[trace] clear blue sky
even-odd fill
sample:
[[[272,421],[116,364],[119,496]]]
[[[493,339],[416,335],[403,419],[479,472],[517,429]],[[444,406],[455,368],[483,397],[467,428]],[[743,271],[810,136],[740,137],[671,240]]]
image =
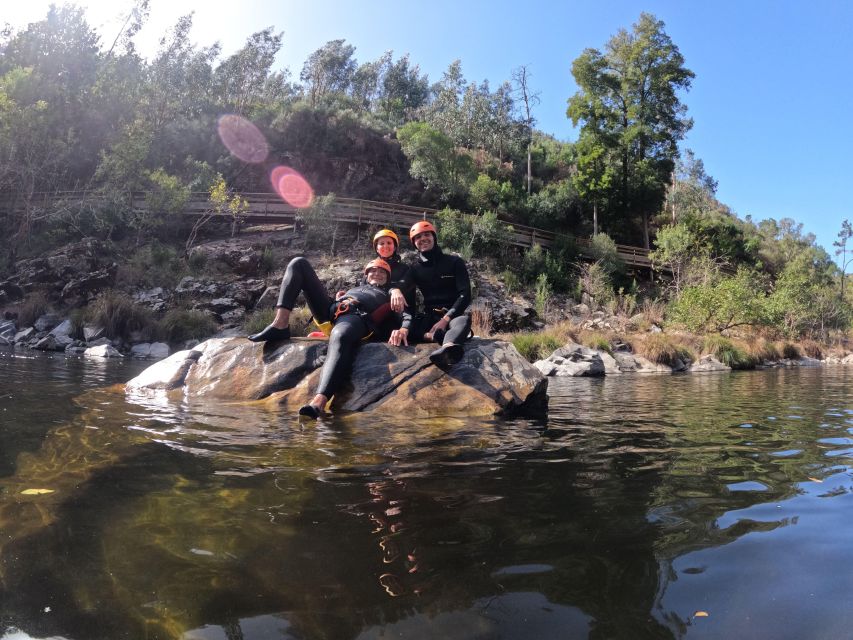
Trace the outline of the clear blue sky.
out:
[[[696,75],[692,89],[682,97],[695,124],[684,144],[693,149],[719,184],[718,197],[740,216],[752,215],[753,219],[794,217],[830,252],[843,218],[853,217],[849,188],[848,147],[853,140],[851,69],[853,62],[853,2],[820,0],[816,2],[733,0],[711,2],[658,0],[641,3],[621,0],[598,2],[496,0],[411,2],[383,0],[343,1],[241,0],[153,0],[150,26],[140,34],[139,45],[144,52],[154,50],[159,37],[181,12],[196,11],[194,35],[202,45],[220,41],[226,54],[240,46],[251,33],[271,25],[285,33],[280,62],[297,77],[307,55],[331,39],[343,38],[355,46],[358,61],[374,60],[387,49],[410,56],[434,82],[453,59],[461,59],[466,79],[500,84],[519,64],[528,64],[542,101],[536,112],[540,129],[570,141],[577,136],[565,114],[566,100],[575,90],[570,64],[586,47],[600,48],[620,27],[629,28],[644,10],[665,21],[667,31]],[[130,0],[79,0],[110,42],[116,28],[116,16]],[[48,0],[33,0],[4,7],[0,20],[19,26],[44,15]]]

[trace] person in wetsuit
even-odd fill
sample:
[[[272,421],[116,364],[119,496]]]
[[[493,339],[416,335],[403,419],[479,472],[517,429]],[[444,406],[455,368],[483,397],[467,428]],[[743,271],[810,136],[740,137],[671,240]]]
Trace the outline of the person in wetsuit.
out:
[[[390,229],[382,229],[373,236],[373,246],[378,257],[384,260],[391,266],[392,272],[390,283],[391,299],[392,306],[402,311],[404,306],[414,310],[416,303],[415,288],[411,286],[404,290],[404,279],[409,269],[409,265],[403,262],[399,254],[399,239],[396,233]],[[395,296],[401,296],[395,302]],[[404,300],[405,304],[401,305]]]
[[[460,257],[443,253],[438,245],[435,227],[427,221],[421,221],[412,226],[409,236],[419,253],[419,258],[409,269],[399,290],[403,292],[415,285],[421,291],[424,301],[424,312],[414,317],[407,315],[403,320],[401,328],[392,332],[389,342],[395,345],[432,341],[443,345],[430,355],[430,360],[438,366],[445,368],[457,363],[464,355],[463,343],[468,337],[471,327],[471,317],[464,313],[471,300],[470,278],[465,263]],[[392,293],[392,308],[402,312],[402,307],[395,300],[394,289]]]
[[[289,317],[298,295],[302,292],[317,324],[331,326],[327,356],[322,368],[319,385],[311,402],[299,409],[299,414],[316,419],[321,415],[330,397],[334,395],[350,372],[357,348],[361,342],[385,323],[392,314],[388,286],[392,271],[388,263],[381,259],[372,260],[364,267],[365,283],[338,294],[335,300],[331,299],[308,260],[300,256],[289,263],[282,281],[274,321],[261,332],[247,337],[254,342],[289,340],[290,336]]]

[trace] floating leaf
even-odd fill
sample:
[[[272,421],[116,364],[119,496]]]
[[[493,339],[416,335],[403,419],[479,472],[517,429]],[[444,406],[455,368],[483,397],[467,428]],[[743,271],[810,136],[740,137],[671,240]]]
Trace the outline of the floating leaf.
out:
[[[823,481],[823,480],[816,478],[812,477],[808,477],[808,480],[813,481],[811,482],[822,483]]]
[[[695,617],[709,617],[709,613],[705,611],[697,611],[692,615]]]
[[[42,495],[47,494],[54,493],[54,490],[50,489],[40,488],[33,488],[27,489],[21,492],[22,495]]]

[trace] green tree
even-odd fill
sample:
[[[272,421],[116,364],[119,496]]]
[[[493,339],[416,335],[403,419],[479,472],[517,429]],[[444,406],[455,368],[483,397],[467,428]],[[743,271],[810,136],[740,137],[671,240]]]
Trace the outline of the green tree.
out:
[[[476,174],[472,159],[466,154],[457,152],[452,140],[444,134],[434,129],[424,122],[411,122],[398,129],[397,136],[403,151],[410,163],[410,172],[412,176],[423,181],[428,188],[435,189],[443,200],[449,201],[466,193]]]
[[[349,89],[358,64],[353,58],[355,47],[351,45],[347,45],[343,39],[338,39],[330,41],[310,55],[304,64],[300,77],[305,84],[305,91],[311,105],[315,106],[326,95],[338,93],[343,94]]]
[[[581,124],[581,134],[589,137],[606,150],[615,176],[611,205],[618,219],[629,222],[639,216],[644,244],[650,248],[649,216],[660,209],[677,153],[677,144],[693,124],[686,116],[686,108],[679,100],[677,91],[689,88],[694,74],[684,66],[683,56],[664,30],[664,23],[644,12],[631,31],[621,30],[609,40],[603,52],[588,48],[573,62],[572,73],[580,90],[569,101],[567,113],[575,126]]]
[[[846,218],[842,223],[842,227],[838,234],[838,240],[832,243],[836,247],[835,256],[841,256],[841,274],[840,278],[841,282],[840,293],[840,297],[844,299],[844,292],[846,276],[846,269],[852,259],[846,259],[847,248],[846,247],[847,242],[853,234],[853,227]]]

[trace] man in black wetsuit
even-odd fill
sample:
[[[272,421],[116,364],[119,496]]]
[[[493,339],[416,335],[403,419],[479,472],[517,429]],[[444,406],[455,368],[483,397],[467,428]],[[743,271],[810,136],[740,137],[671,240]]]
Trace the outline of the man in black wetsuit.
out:
[[[247,337],[253,342],[289,340],[290,336],[289,317],[299,292],[303,293],[316,322],[322,326],[327,323],[331,324],[328,350],[316,394],[310,403],[300,408],[299,414],[315,418],[321,415],[329,399],[340,387],[345,377],[349,375],[357,348],[362,341],[380,328],[392,314],[387,286],[391,275],[391,268],[384,260],[378,259],[369,262],[364,269],[366,283],[348,290],[333,301],[306,258],[298,257],[289,263],[282,281],[274,321],[261,332]]]
[[[471,300],[470,281],[466,265],[460,257],[443,253],[438,245],[435,227],[427,221],[421,221],[412,226],[409,236],[420,254],[418,259],[410,268],[403,281],[402,293],[417,285],[424,298],[424,312],[413,318],[407,315],[403,320],[401,328],[392,332],[389,342],[395,345],[432,341],[443,345],[429,356],[431,361],[438,366],[445,368],[457,363],[464,356],[464,349],[462,345],[469,335],[471,324],[470,316],[464,313]],[[392,290],[392,308],[402,312],[402,306],[393,299],[396,290]]]

